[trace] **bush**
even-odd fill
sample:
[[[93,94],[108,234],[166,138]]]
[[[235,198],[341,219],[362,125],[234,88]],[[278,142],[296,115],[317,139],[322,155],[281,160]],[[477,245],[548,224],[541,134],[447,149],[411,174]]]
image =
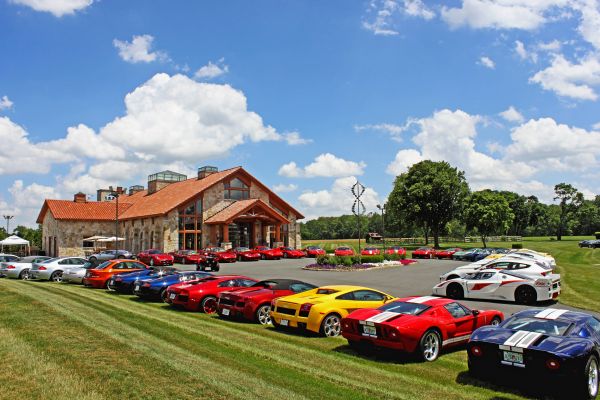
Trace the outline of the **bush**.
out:
[[[342,257],[337,257],[340,259],[338,263],[338,265],[340,264],[346,266],[351,266],[356,263],[353,262],[353,257],[349,256],[344,256]]]
[[[316,263],[319,265],[329,264],[330,262],[330,256],[328,255],[318,255],[316,259]]]
[[[406,255],[404,254],[401,255],[397,254],[385,254],[384,257],[385,260],[394,261],[398,261],[406,258]]]
[[[600,232],[595,232],[594,234],[596,238],[596,239],[600,240]]]
[[[520,243],[513,243],[512,245],[512,249],[522,249],[523,247],[524,246]]]
[[[363,263],[380,263],[384,261],[384,256],[382,255],[372,255],[368,256],[362,256],[359,261],[358,256],[355,263],[358,264],[362,262]]]

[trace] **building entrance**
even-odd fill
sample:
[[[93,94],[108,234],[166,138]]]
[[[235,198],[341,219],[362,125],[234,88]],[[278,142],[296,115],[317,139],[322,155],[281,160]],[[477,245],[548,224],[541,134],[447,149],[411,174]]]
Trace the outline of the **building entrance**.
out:
[[[252,238],[252,230],[253,224],[251,223],[237,222],[239,223],[233,223],[228,226],[229,232],[229,240],[232,244],[232,248],[239,247],[255,247]]]

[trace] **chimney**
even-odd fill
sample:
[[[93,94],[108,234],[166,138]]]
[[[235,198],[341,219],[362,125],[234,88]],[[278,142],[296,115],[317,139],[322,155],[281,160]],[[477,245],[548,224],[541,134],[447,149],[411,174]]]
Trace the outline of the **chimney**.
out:
[[[85,203],[87,202],[87,198],[85,193],[79,192],[74,195],[74,202],[77,203]]]
[[[205,166],[198,168],[198,180],[202,179],[214,173],[218,172],[218,168],[213,166]]]
[[[125,193],[125,189],[124,191],[123,187],[117,186],[116,191],[119,195],[121,195]]]

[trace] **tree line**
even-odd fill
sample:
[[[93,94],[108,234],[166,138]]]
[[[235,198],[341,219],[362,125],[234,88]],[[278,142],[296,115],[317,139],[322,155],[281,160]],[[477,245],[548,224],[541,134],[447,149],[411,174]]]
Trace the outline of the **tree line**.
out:
[[[572,184],[560,183],[554,187],[554,204],[543,204],[535,195],[526,196],[510,191],[485,190],[471,191],[463,172],[445,162],[436,162],[425,160],[412,166],[407,172],[396,177],[382,217],[380,213],[370,213],[358,218],[353,215],[344,215],[337,217],[321,217],[301,224],[302,239],[339,239],[356,238],[358,234],[358,224],[360,220],[360,232],[382,232],[382,218],[385,220],[385,237],[424,237],[427,244],[432,237],[435,247],[439,246],[439,236],[461,237],[473,235],[481,236],[485,244],[486,238],[493,235],[528,236],[556,236],[558,241],[565,235],[591,235],[600,230],[600,194],[593,200],[587,200]]]

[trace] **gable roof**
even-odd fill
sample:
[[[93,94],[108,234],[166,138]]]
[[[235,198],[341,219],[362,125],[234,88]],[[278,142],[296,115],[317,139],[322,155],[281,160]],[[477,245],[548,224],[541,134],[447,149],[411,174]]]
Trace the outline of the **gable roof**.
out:
[[[259,199],[250,199],[246,200],[241,200],[233,203],[224,209],[204,221],[207,224],[230,223],[237,217],[255,207],[259,207],[265,210],[269,217],[279,221],[282,223],[289,223],[289,221],[266,203]]]
[[[47,212],[49,209],[56,220],[102,221],[110,221],[115,220],[115,202],[76,202],[69,200],[50,200],[46,199],[36,221],[38,223],[42,223]],[[119,215],[125,212],[133,204],[119,201]]]

